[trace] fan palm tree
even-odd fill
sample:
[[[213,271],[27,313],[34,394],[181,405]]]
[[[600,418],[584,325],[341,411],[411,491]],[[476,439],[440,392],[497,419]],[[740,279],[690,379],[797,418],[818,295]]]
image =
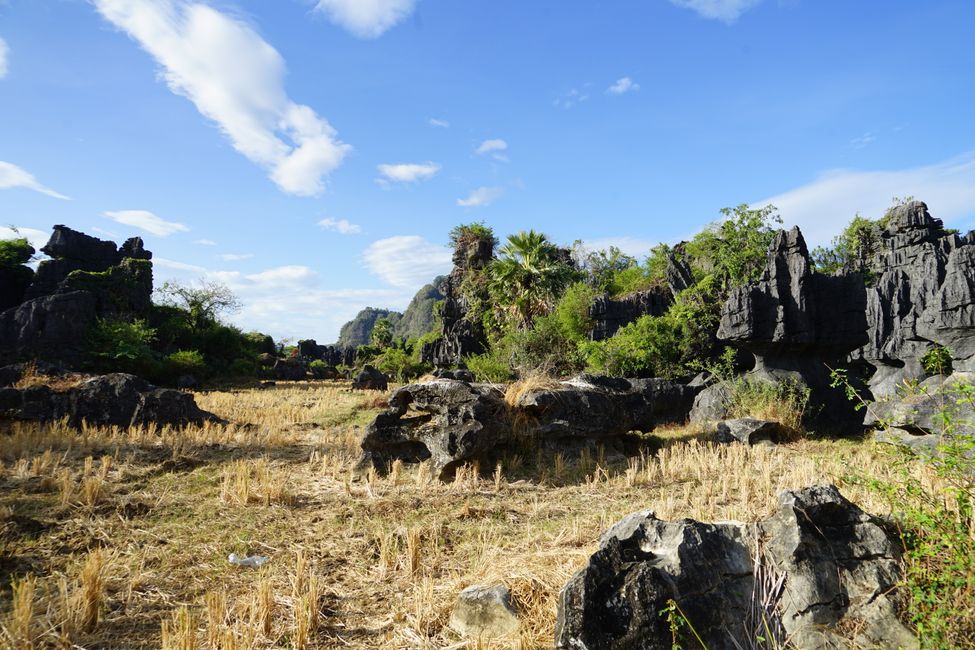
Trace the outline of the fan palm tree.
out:
[[[497,301],[496,307],[515,319],[520,327],[529,327],[537,316],[548,313],[564,288],[572,281],[575,269],[560,255],[559,249],[544,234],[530,230],[510,235],[506,243],[499,251],[499,256],[490,267],[491,292]]]

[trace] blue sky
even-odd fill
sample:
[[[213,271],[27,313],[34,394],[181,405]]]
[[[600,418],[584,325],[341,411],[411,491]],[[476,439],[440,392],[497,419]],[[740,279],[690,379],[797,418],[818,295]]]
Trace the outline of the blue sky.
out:
[[[455,224],[483,220],[502,235],[533,226],[566,245],[579,238],[596,247],[614,243],[639,256],[657,241],[677,242],[716,218],[722,206],[773,201],[787,223],[799,223],[811,244],[824,242],[857,212],[878,217],[894,195],[921,197],[948,224],[968,230],[975,221],[975,50],[970,44],[975,4],[966,0],[534,0],[520,3],[491,0],[211,0],[0,0],[0,220],[43,242],[55,222],[117,240],[140,234],[156,256],[156,280],[211,278],[230,284],[246,305],[233,322],[282,337],[335,340],[339,326],[364,306],[403,308],[418,287],[450,266],[445,235]]]

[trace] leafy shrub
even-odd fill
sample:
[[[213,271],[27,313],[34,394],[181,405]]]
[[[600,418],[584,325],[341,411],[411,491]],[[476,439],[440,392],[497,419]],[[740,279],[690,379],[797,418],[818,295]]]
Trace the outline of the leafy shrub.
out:
[[[751,209],[746,203],[733,208],[722,208],[724,220],[711,225],[696,235],[686,245],[685,249],[691,260],[696,276],[711,275],[721,291],[756,280],[766,265],[769,247],[777,233],[771,224],[781,224],[782,220],[776,213],[774,206],[769,205],[758,209]]]
[[[243,358],[238,358],[233,361],[228,368],[228,374],[232,377],[238,378],[251,377],[256,377],[258,370],[258,366],[257,362],[251,359]]]
[[[867,219],[857,213],[841,234],[833,238],[829,247],[818,246],[810,253],[810,259],[815,270],[822,273],[831,274],[841,271],[853,271],[862,272],[869,275],[872,261],[878,250],[881,237],[881,227],[880,222]]]
[[[922,369],[929,375],[946,375],[951,374],[953,368],[951,351],[947,347],[941,346],[934,346],[922,355],[921,360]]]
[[[652,376],[674,378],[684,374],[680,354],[680,326],[674,319],[667,316],[657,317],[647,315],[623,327],[612,337],[603,341],[583,343],[582,350],[586,357],[588,369],[592,372],[614,376],[643,377]]]
[[[411,350],[394,347],[385,350],[382,355],[375,360],[375,365],[382,371],[399,382],[406,382],[423,374],[430,369],[429,365],[416,361]]]
[[[192,375],[198,378],[204,376],[207,372],[207,365],[202,354],[195,350],[179,350],[165,357],[163,362],[165,373],[172,381],[183,375]]]
[[[477,381],[496,383],[505,383],[512,380],[514,376],[509,360],[498,354],[495,348],[483,354],[467,356],[464,360],[467,367],[472,373]]]
[[[100,319],[88,332],[87,349],[95,370],[102,372],[126,372],[148,378],[154,377],[159,369],[159,362],[151,347],[156,337],[156,331],[143,320],[126,321],[110,319]]]

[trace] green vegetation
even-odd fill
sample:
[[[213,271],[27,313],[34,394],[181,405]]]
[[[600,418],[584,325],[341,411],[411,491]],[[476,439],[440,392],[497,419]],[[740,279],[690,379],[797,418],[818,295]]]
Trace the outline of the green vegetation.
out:
[[[810,256],[814,269],[822,273],[829,274],[844,271],[856,271],[869,274],[871,261],[878,250],[880,240],[881,222],[868,219],[857,214],[839,236],[834,237],[829,247],[818,246],[812,250]]]
[[[952,356],[951,352],[947,347],[941,346],[935,346],[925,352],[921,359],[922,368],[929,375],[949,375],[952,371]]]
[[[0,311],[19,304],[23,298],[24,293],[34,278],[34,271],[26,265],[31,259],[35,251],[26,238],[16,238],[18,239],[0,240]]]

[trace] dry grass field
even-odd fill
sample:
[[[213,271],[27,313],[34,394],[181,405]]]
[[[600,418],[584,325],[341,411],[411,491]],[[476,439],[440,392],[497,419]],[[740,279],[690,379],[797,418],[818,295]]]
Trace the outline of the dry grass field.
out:
[[[461,471],[449,485],[433,481],[428,468],[394,466],[388,476],[353,477],[359,433],[384,403],[385,395],[353,391],[340,382],[197,394],[198,403],[232,423],[185,430],[71,430],[63,426],[9,425],[0,434],[0,646],[12,648],[346,648],[546,648],[552,645],[558,591],[595,549],[601,532],[628,512],[651,508],[662,518],[753,519],[769,515],[781,490],[824,481],[836,482],[848,497],[877,514],[885,514],[869,493],[843,480],[850,472],[881,476],[887,471],[885,451],[867,442],[804,440],[775,447],[714,446],[700,442],[691,430],[658,431],[657,449],[618,467],[604,467],[597,458],[539,460],[513,455],[494,468]],[[465,586],[501,582],[510,588],[524,621],[520,639],[502,644],[459,639],[446,625],[453,602]],[[229,564],[230,554],[268,556],[269,562],[258,569]]]

